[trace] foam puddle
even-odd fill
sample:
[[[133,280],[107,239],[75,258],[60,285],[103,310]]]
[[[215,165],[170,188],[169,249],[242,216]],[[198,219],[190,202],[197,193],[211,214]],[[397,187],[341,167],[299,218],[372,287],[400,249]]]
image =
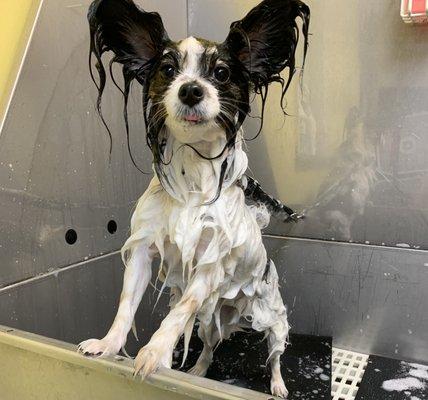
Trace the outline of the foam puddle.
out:
[[[402,392],[412,400],[420,400],[420,397],[413,395],[415,394],[419,395],[419,393],[427,388],[428,382],[428,366],[413,363],[401,362],[401,376],[395,379],[387,380],[382,383],[382,389],[389,392]]]
[[[406,378],[396,379],[385,381],[383,382],[382,387],[384,390],[392,392],[393,391],[406,391],[414,389],[423,389],[425,388],[425,384],[419,380],[415,378],[409,377],[411,378]]]

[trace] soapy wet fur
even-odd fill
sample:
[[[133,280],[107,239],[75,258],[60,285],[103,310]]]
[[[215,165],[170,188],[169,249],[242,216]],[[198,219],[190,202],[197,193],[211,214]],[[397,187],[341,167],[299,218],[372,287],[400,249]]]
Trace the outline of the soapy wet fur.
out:
[[[170,40],[157,13],[149,13],[140,9],[130,0],[96,0],[91,6],[88,14],[91,33],[91,58],[95,58],[98,77],[91,71],[99,91],[98,107],[101,114],[101,100],[107,77],[102,57],[105,52],[113,51],[112,63],[119,63],[123,66],[125,108],[124,113],[128,134],[127,107],[130,84],[135,80],[143,86],[143,111],[147,134],[147,143],[152,152],[155,175],[146,191],[138,202],[131,221],[131,234],[121,251],[126,268],[118,312],[111,328],[103,339],[89,339],[78,346],[84,354],[116,354],[124,345],[136,311],[152,275],[152,261],[155,256],[161,259],[158,276],[162,284],[161,292],[168,287],[171,294],[170,311],[150,340],[140,351],[135,360],[135,371],[145,377],[161,367],[171,368],[173,350],[180,337],[184,334],[186,350],[196,318],[199,322],[199,335],[205,346],[200,358],[190,372],[201,376],[205,375],[218,342],[227,339],[234,332],[245,329],[253,329],[266,334],[272,375],[271,390],[274,395],[286,398],[287,392],[280,372],[280,357],[285,348],[289,329],[286,311],[279,290],[278,276],[274,263],[268,261],[260,230],[269,223],[269,212],[264,204],[246,205],[243,183],[249,162],[242,146],[244,140],[242,124],[250,110],[249,98],[251,92],[261,95],[263,108],[270,83],[277,82],[282,85],[284,96],[294,72],[296,47],[299,39],[298,18],[303,20],[304,52],[306,56],[309,16],[309,8],[299,0],[264,0],[243,19],[232,24],[229,35],[222,44],[190,37],[176,43]],[[288,67],[288,77],[285,81],[279,73]]]

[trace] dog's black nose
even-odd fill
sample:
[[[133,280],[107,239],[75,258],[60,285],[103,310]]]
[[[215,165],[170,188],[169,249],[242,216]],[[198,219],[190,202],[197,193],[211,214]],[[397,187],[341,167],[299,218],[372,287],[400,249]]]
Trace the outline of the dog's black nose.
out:
[[[192,107],[200,102],[204,98],[204,93],[203,89],[200,85],[195,82],[189,82],[191,83],[186,83],[182,85],[179,91],[178,95],[182,103],[190,107]]]

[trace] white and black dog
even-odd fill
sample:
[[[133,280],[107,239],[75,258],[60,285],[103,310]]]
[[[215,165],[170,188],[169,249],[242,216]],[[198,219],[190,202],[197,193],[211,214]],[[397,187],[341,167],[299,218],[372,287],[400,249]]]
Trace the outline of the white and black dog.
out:
[[[147,190],[139,200],[131,220],[131,235],[122,248],[122,255],[126,268],[118,312],[111,328],[103,339],[90,339],[78,345],[80,352],[91,355],[117,354],[124,345],[136,311],[151,278],[153,257],[160,256],[159,277],[165,287],[170,287],[170,311],[147,345],[142,348],[135,359],[135,370],[144,377],[162,367],[171,368],[173,351],[180,337],[184,334],[186,351],[195,320],[199,321],[198,333],[205,346],[196,364],[189,372],[201,376],[205,375],[213,357],[213,350],[218,342],[229,337],[233,332],[251,328],[267,335],[272,372],[271,393],[285,398],[287,392],[280,370],[280,359],[286,344],[289,328],[286,312],[278,287],[278,275],[274,264],[268,261],[260,230],[269,220],[268,211],[283,215],[284,219],[297,217],[291,210],[264,193],[255,181],[244,175],[247,169],[247,157],[242,148],[243,134],[241,126],[250,109],[250,92],[261,94],[264,109],[268,86],[272,81],[282,84],[283,98],[294,72],[296,47],[299,38],[298,17],[303,20],[304,52],[306,56],[310,9],[299,0],[264,0],[242,20],[232,23],[229,35],[222,44],[192,37],[176,42],[170,41],[158,13],[141,11],[131,0],[95,0],[88,13],[91,35],[91,56],[96,58],[96,67],[98,71],[99,109],[107,75],[102,60],[103,53],[111,50],[114,54],[110,64],[117,62],[123,65],[126,127],[128,126],[126,108],[131,81],[137,80],[143,87],[143,107],[148,143],[153,155],[154,176]],[[289,68],[288,81],[281,78],[280,71]],[[245,203],[246,197],[256,203],[250,206]]]

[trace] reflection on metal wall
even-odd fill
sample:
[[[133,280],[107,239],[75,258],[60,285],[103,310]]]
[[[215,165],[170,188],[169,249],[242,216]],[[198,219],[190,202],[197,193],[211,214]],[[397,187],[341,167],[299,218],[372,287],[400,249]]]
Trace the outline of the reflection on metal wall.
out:
[[[283,116],[279,107],[280,90],[271,88],[262,135],[249,144],[250,169],[267,190],[299,210],[306,210],[307,219],[294,226],[272,221],[268,233],[326,240],[363,243],[355,245],[306,240],[266,239],[268,252],[279,267],[286,301],[290,309],[290,318],[295,331],[333,336],[335,345],[359,351],[424,361],[428,359],[426,312],[428,301],[426,276],[428,268],[425,252],[402,248],[428,249],[428,159],[426,155],[428,147],[428,31],[425,27],[409,26],[401,21],[398,3],[387,0],[371,2],[331,0],[326,1],[305,0],[311,7],[310,44],[303,79],[299,82],[299,69],[287,96],[287,117]],[[242,18],[259,1],[231,0],[189,0],[189,34],[222,41],[232,21]],[[246,137],[253,137],[258,128],[258,119],[248,118],[246,125]],[[367,244],[398,246],[398,249],[384,249]],[[260,112],[260,105],[256,100],[252,106],[253,114]]]
[[[309,218],[296,226],[272,225],[269,231],[273,233],[303,237],[428,249],[427,197],[428,193],[428,138],[426,134],[428,123],[428,35],[426,27],[410,26],[402,22],[399,13],[399,3],[386,0],[370,2],[332,0],[327,2],[307,0],[312,12],[310,46],[302,84],[296,78],[287,96],[287,117],[283,118],[278,104],[279,90],[272,90],[262,136],[250,144],[250,165],[255,174],[268,190],[301,210],[305,209]],[[189,33],[222,41],[225,36],[230,22],[240,18],[259,1],[227,0],[189,0]],[[247,136],[252,137],[257,128],[257,120],[248,119]],[[260,108],[256,102],[253,106],[255,115]]]
[[[0,259],[2,263],[0,270],[0,286],[21,280],[45,271],[120,248],[127,235],[132,207],[145,188],[150,175],[144,176],[131,165],[126,149],[121,94],[110,85],[104,98],[103,109],[114,136],[113,155],[109,164],[108,137],[94,108],[96,92],[88,73],[88,49],[89,35],[86,17],[89,1],[45,0],[0,139]],[[144,1],[144,6],[148,10],[155,9],[161,12],[172,37],[186,37],[186,1]],[[150,164],[151,156],[146,148],[141,116],[139,92],[136,87],[131,108],[132,134],[131,138],[135,156],[146,171],[151,172]],[[77,242],[73,245],[66,244],[65,233],[69,228],[77,232]],[[107,226],[109,220],[117,221],[118,231],[113,234],[109,233]]]

